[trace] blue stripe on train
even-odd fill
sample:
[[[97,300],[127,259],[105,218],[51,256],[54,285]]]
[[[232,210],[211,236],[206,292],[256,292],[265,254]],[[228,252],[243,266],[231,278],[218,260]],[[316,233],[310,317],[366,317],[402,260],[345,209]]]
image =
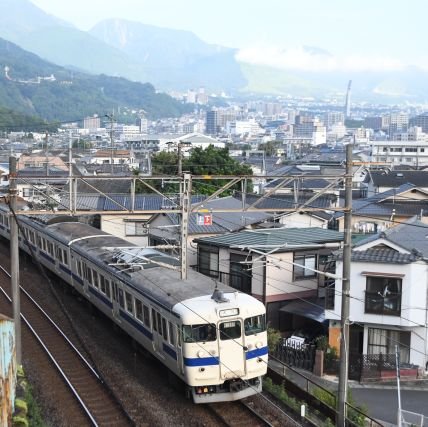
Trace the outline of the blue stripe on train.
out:
[[[163,344],[163,351],[175,360],[177,360],[177,355],[175,351],[170,347],[164,343]]]
[[[268,346],[264,347],[246,352],[246,358],[247,360],[262,356],[268,354]]]
[[[111,301],[103,295],[97,291],[93,288],[92,287],[88,287],[89,291],[100,300],[105,304],[111,308],[113,308],[113,305]]]
[[[73,273],[72,274],[72,278],[81,285],[83,286],[84,285],[83,281],[80,277]]]
[[[138,322],[136,321],[130,316],[126,313],[124,311],[120,310],[120,316],[123,318],[133,326],[136,328],[151,340],[153,339],[153,335],[151,332]]]
[[[55,260],[51,257],[45,253],[41,251],[40,250],[40,255],[44,257],[46,259],[52,263],[55,263]]]
[[[59,264],[59,268],[65,272],[66,274],[71,275],[71,271],[68,268],[61,264]]]
[[[185,366],[195,367],[196,366],[218,365],[219,365],[219,359],[216,357],[204,357],[202,358],[184,358],[184,362]]]

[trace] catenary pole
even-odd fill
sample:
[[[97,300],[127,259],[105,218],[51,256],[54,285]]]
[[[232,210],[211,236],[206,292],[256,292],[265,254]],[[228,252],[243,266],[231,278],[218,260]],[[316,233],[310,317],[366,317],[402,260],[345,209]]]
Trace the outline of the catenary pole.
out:
[[[9,200],[11,213],[9,217],[10,231],[10,243],[11,265],[11,275],[12,297],[13,314],[15,331],[15,337],[16,359],[18,366],[21,365],[22,358],[21,335],[20,302],[19,277],[19,253],[18,230],[17,217],[12,214],[16,209],[16,198],[17,194],[16,171],[17,171],[16,158],[11,156],[9,160],[10,182],[9,187]]]
[[[341,317],[340,365],[339,370],[338,399],[338,413],[336,425],[339,427],[344,427],[346,423],[346,410],[348,386],[349,354],[349,323],[350,303],[349,299],[350,291],[351,248],[351,234],[352,212],[352,154],[353,144],[349,143],[346,147],[346,163],[345,186],[344,232],[343,264],[342,277],[342,294]]]

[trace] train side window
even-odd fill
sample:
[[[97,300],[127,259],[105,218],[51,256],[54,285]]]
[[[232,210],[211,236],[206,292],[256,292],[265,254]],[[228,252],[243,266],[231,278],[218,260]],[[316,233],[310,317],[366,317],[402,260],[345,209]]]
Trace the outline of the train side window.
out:
[[[143,308],[144,324],[150,328],[150,315],[149,308],[145,305],[144,304]]]
[[[175,346],[174,326],[171,322],[168,322],[169,330],[169,343]]]
[[[99,274],[99,277],[100,289],[103,294],[106,294],[106,280],[102,274]]]
[[[132,295],[129,293],[125,291],[126,306],[126,310],[130,313],[133,313]]]
[[[217,340],[216,331],[216,326],[213,324],[201,324],[197,325],[187,326],[188,325],[183,326],[183,336],[184,342],[188,343],[197,342],[208,342]]]
[[[76,263],[78,276],[82,278],[83,277],[82,270],[82,264],[80,260],[77,260]]]
[[[157,320],[158,332],[161,336],[162,334],[162,326],[161,317],[160,313],[156,312]]]
[[[121,308],[124,308],[124,297],[123,290],[119,288],[119,304]]]
[[[136,314],[136,318],[142,322],[144,322],[143,315],[143,306],[142,302],[138,299],[135,299],[135,306]]]
[[[108,298],[111,299],[111,294],[110,281],[106,279],[105,280],[105,293]]]
[[[66,250],[65,249],[61,252],[63,252],[63,264],[68,266],[68,255]]]
[[[156,312],[153,308],[152,311],[152,315],[153,329],[154,331],[158,331],[157,327],[156,316]]]
[[[165,341],[168,341],[168,332],[166,319],[163,316],[162,319],[162,334]]]
[[[92,269],[93,279],[93,283],[94,287],[99,288],[99,276],[97,271],[93,270]]]

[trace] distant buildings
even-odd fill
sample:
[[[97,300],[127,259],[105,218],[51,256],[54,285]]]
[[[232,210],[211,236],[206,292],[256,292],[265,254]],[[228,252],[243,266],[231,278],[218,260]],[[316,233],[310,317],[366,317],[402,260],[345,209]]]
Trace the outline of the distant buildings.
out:
[[[86,117],[84,118],[83,127],[85,129],[93,130],[101,128],[101,121],[100,117],[97,116],[99,115],[95,115],[91,117]]]

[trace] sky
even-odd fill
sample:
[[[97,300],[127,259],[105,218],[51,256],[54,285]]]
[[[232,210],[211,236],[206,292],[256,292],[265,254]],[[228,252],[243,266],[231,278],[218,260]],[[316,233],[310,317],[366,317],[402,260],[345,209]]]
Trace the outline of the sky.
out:
[[[321,71],[342,70],[399,70],[408,65],[416,65],[428,70],[428,50],[424,41],[428,0],[409,0],[405,2],[394,0],[254,0],[124,0],[118,1],[96,0],[30,0],[36,5],[49,13],[72,23],[80,29],[87,30],[101,20],[109,18],[121,18],[158,26],[191,31],[206,42],[239,49],[238,58],[245,62],[262,63],[279,68],[315,69]],[[307,46],[325,50],[328,54],[312,50],[308,51]]]

